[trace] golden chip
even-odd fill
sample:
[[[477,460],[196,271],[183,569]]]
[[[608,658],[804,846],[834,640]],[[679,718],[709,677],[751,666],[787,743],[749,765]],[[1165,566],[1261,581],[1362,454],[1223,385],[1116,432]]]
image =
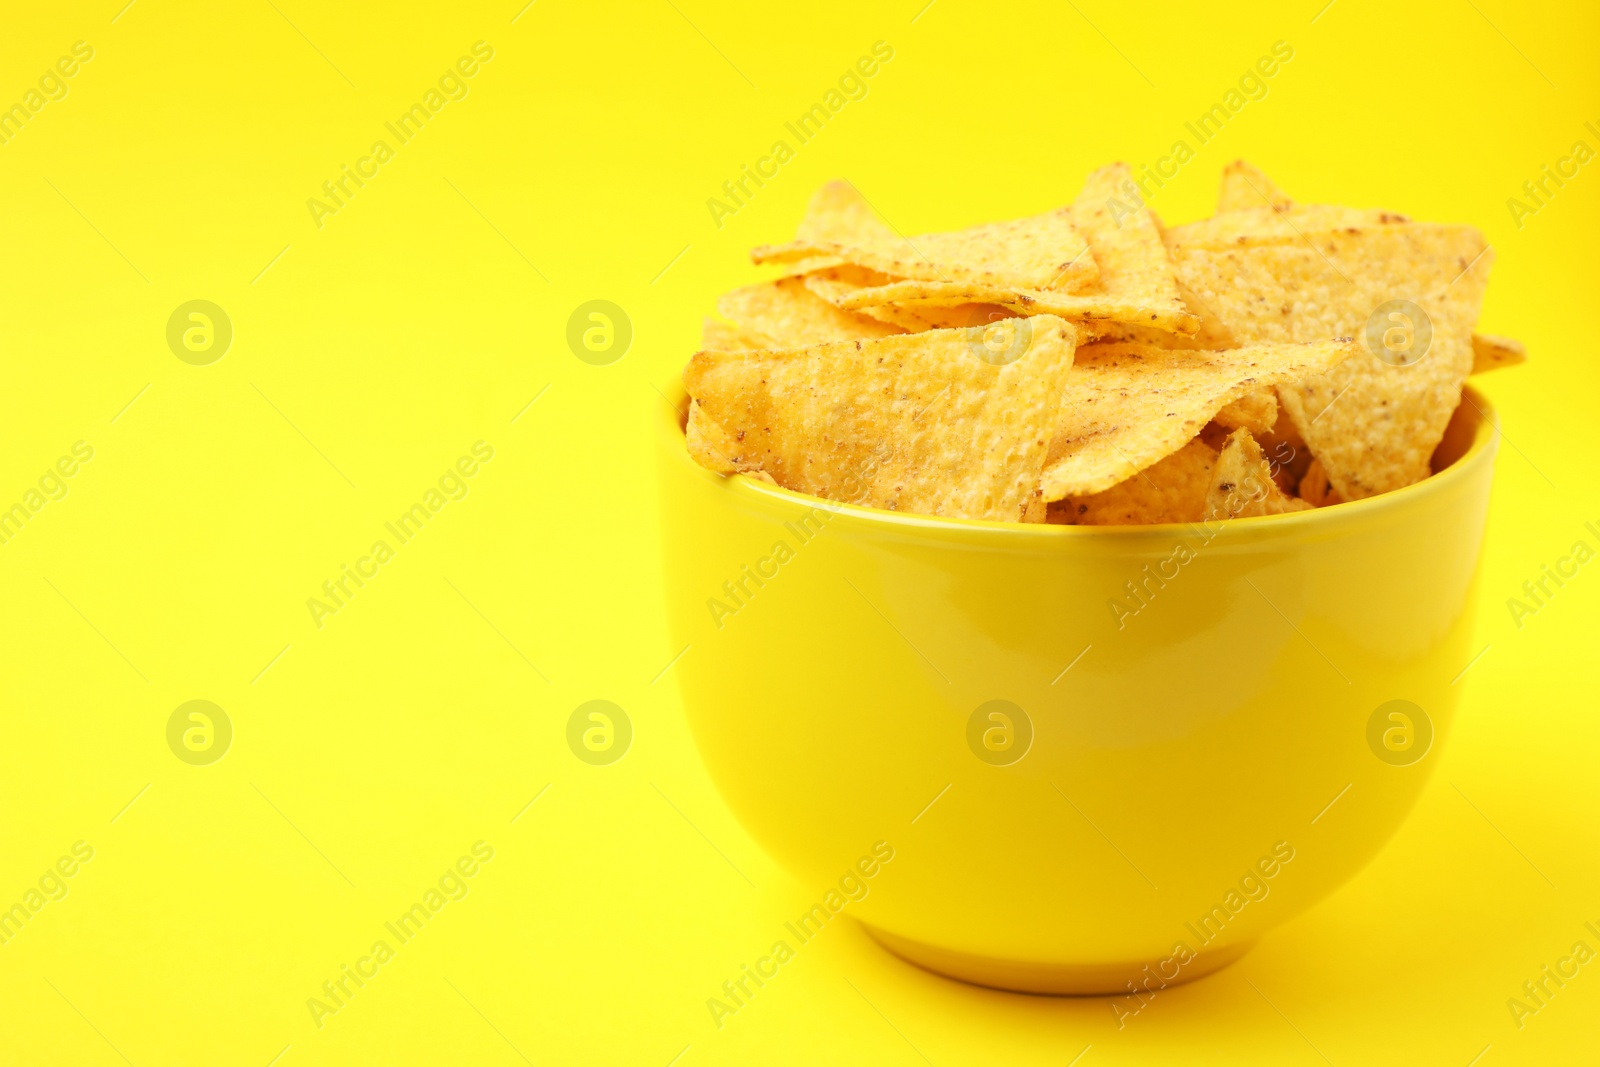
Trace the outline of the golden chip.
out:
[[[1525,363],[1527,359],[1525,346],[1515,340],[1494,335],[1474,334],[1472,339],[1473,353],[1473,363],[1471,371],[1473,375],[1496,369]]]
[[[1153,213],[1137,201],[1129,203],[1123,190],[1132,185],[1132,170],[1126,163],[1117,163],[1091,173],[1072,208],[1072,219],[1085,238],[1098,269],[1097,285],[1091,291],[1118,298],[1133,304],[1168,311],[1178,318],[1188,314],[1178,292],[1175,267],[1163,241],[1161,228]]]
[[[847,181],[835,180],[826,184],[814,194],[796,233],[796,240],[847,244],[893,238],[894,230],[880,219],[871,206],[853,185]]]
[[[1020,343],[995,359],[981,329],[943,330],[759,352],[701,352],[691,359],[683,383],[707,415],[739,443],[739,453],[731,461],[760,467],[786,488],[837,501],[919,514],[1015,521],[1044,519],[1039,480],[1066,373],[1072,362],[1077,333],[1071,323],[1045,316],[1013,320]]]
[[[850,240],[801,239],[786,245],[760,247],[751,252],[754,262],[794,263],[829,256],[899,278],[983,284],[996,287],[1068,291],[1093,284],[1098,270],[1082,235],[1073,227],[1070,209],[1064,208],[1035,217],[982,225],[961,231],[928,234],[907,240],[896,235],[860,235]]]
[[[718,299],[718,310],[744,330],[770,337],[776,346],[799,347],[826,341],[877,338],[901,332],[898,327],[836,308],[810,291],[800,278],[784,278],[735,290]]]
[[[1151,326],[1165,330],[1191,333],[1199,326],[1199,319],[1181,307],[1152,307],[1114,296],[1099,294],[1074,294],[964,282],[901,280],[886,284],[859,289],[840,300],[840,306],[854,310],[884,305],[948,307],[969,303],[983,303],[999,305],[1027,315],[1046,314],[1092,324],[1104,320],[1123,324]]]
[[[1292,206],[1292,201],[1259,170],[1242,159],[1226,165],[1222,173],[1220,191],[1217,208],[1218,213],[1243,209],[1268,207],[1282,212]]]
[[[690,453],[702,466],[720,473],[731,473],[751,467],[742,463],[740,446],[738,440],[707,415],[697,402],[691,400],[685,430],[687,446]]]
[[[859,289],[886,283],[890,280],[887,276],[869,269],[842,263],[835,266],[809,271],[802,276],[802,282],[812,293],[836,307],[846,298]],[[886,306],[860,309],[860,314],[900,327],[910,332],[918,332],[932,327],[929,322],[911,310]]]
[[[1260,345],[1224,351],[1179,351],[1142,345],[1089,345],[1079,351],[1066,381],[1042,485],[1046,501],[1102,492],[1173,453],[1197,435],[1218,410],[1252,390],[1326,371],[1356,351],[1353,342],[1340,341],[1301,345]]]
[[[1383,227],[1399,227],[1411,222],[1405,216],[1391,212],[1324,205],[1296,205],[1288,208],[1257,207],[1235,209],[1207,219],[1174,227],[1167,231],[1167,242],[1176,259],[1182,249],[1248,247],[1262,244],[1303,243],[1316,234],[1362,231]]]
[[[707,317],[703,320],[702,341],[701,348],[707,350],[737,350],[775,347],[772,339],[741,329],[736,326]]]
[[[1212,420],[1228,429],[1248,428],[1255,434],[1266,434],[1271,432],[1278,418],[1279,408],[1275,391],[1268,387],[1248,392],[1238,399],[1229,403],[1215,413]]]
[[[900,327],[912,333],[934,328],[958,328],[976,325],[1013,314],[1007,310],[996,305],[962,304],[947,308],[929,307],[914,309],[893,304],[859,308],[859,313]],[[847,264],[819,270],[804,274],[803,283],[816,295],[836,306],[841,306],[852,294],[861,289],[890,283],[892,279],[878,272]]]
[[[1172,454],[1106,490],[1085,496],[1071,497],[1049,504],[1047,522],[1084,525],[1119,525],[1197,522],[1203,518],[1217,451],[1197,437]]]
[[[1475,228],[1424,224],[1396,224],[1345,232],[1320,233],[1277,243],[1215,248],[1176,246],[1179,274],[1199,302],[1241,340],[1257,342],[1306,342],[1341,336],[1362,338],[1365,351],[1325,373],[1277,390],[1288,414],[1344,499],[1358,499],[1413,483],[1430,474],[1429,460],[1460,397],[1461,387],[1472,365],[1472,332],[1492,255]]]
[[[1205,517],[1207,521],[1232,518],[1279,514],[1310,509],[1312,505],[1305,501],[1285,495],[1275,481],[1273,468],[1247,429],[1238,429],[1231,434],[1217,459],[1206,496]]]
[[[1251,432],[1265,452],[1281,472],[1280,481],[1286,492],[1294,491],[1314,459],[1280,401],[1278,405],[1278,416],[1270,430],[1261,433]]]

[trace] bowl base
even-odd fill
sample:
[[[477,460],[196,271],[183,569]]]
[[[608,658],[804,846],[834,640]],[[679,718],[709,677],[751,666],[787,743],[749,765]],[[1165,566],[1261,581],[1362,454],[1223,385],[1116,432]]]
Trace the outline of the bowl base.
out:
[[[1021,993],[1061,995],[1125,995],[1150,961],[1096,964],[1058,964],[1008,960],[972,955],[907,939],[861,923],[870,936],[887,950],[915,965],[938,974],[980,986]],[[1254,946],[1253,940],[1200,952],[1184,965],[1177,976],[1157,988],[1171,987],[1211,974],[1240,958]]]

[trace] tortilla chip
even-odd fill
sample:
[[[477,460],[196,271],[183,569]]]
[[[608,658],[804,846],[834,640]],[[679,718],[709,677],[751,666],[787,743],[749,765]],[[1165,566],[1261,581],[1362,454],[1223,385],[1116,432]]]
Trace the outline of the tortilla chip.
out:
[[[1218,452],[1197,437],[1169,456],[1102,492],[1085,496],[1067,498],[1050,504],[1047,522],[1086,525],[1119,525],[1197,522],[1203,518],[1212,474]]]
[[[963,304],[947,308],[929,307],[914,309],[893,304],[859,308],[860,314],[915,332],[936,328],[963,328],[1013,314],[997,305]],[[891,283],[893,279],[879,272],[847,264],[808,273],[803,278],[804,283],[813,293],[838,307],[852,294],[860,289]]]
[[[755,464],[786,488],[837,501],[918,514],[1012,521],[1043,519],[1038,482],[1077,338],[1072,324],[1043,316],[1024,320],[1030,342],[1015,360],[997,365],[979,357],[985,343],[982,329],[944,330],[759,352],[701,352],[691,360],[683,384],[704,410],[739,442],[737,461]]]
[[[1278,407],[1278,416],[1272,428],[1266,433],[1256,435],[1259,441],[1270,451],[1270,444],[1284,441],[1296,454],[1304,454],[1308,452],[1304,441],[1292,420],[1288,417],[1280,403]],[[1309,458],[1305,461],[1309,463]]]
[[[1287,496],[1276,484],[1272,467],[1249,431],[1241,428],[1232,433],[1217,459],[1207,492],[1204,517],[1206,521],[1221,519],[1280,514],[1293,511],[1310,510],[1312,505],[1305,501]]]
[[[837,179],[824,185],[813,196],[796,233],[796,240],[846,244],[894,239],[894,230],[881,219],[852,183]]]
[[[1017,313],[999,305],[983,303],[963,303],[947,307],[923,306],[914,308],[893,304],[880,305],[872,309],[862,309],[861,314],[869,314],[874,310],[883,310],[906,314],[914,314],[924,320],[930,328],[951,329],[981,326],[1007,318],[1017,317]]]
[[[704,467],[722,473],[753,469],[753,465],[743,461],[741,446],[736,438],[706,414],[696,401],[691,400],[685,429],[686,443],[691,456]]]
[[[1430,473],[1429,460],[1457,403],[1473,359],[1471,337],[1492,256],[1478,231],[1470,227],[1408,224],[1316,234],[1277,243],[1214,248],[1177,245],[1178,273],[1202,305],[1240,339],[1257,342],[1306,342],[1335,337],[1363,337],[1370,317],[1386,302],[1402,298],[1417,303],[1431,322],[1431,342],[1422,358],[1401,367],[1364,352],[1329,371],[1277,390],[1286,411],[1344,499],[1359,499],[1419,481]]]
[[[1134,304],[1168,311],[1178,316],[1188,314],[1178,292],[1175,267],[1165,245],[1159,222],[1150,210],[1137,201],[1129,205],[1125,189],[1133,185],[1132,170],[1126,163],[1118,162],[1091,173],[1072,208],[1073,223],[1084,236],[1098,268],[1098,283],[1091,291],[1118,298]]]
[[[1170,455],[1196,436],[1218,410],[1257,388],[1321,373],[1358,351],[1354,342],[1346,340],[1304,345],[1261,345],[1224,351],[1180,351],[1140,345],[1091,345],[1080,350],[1067,377],[1042,484],[1046,501],[1101,492]]]
[[[839,309],[818,297],[799,278],[785,278],[735,290],[718,299],[718,311],[744,330],[770,337],[776,346],[801,347],[826,341],[878,338],[901,332],[900,328]]]
[[[702,348],[708,350],[734,350],[768,348],[773,347],[774,343],[771,339],[706,316],[703,320],[702,341]]]
[[[1228,429],[1248,428],[1254,434],[1267,434],[1273,429],[1279,414],[1279,407],[1275,391],[1270,387],[1249,392],[1218,410],[1212,420]]]
[[[1515,340],[1495,335],[1483,334],[1474,334],[1472,340],[1473,353],[1472,376],[1491,370],[1521,364],[1527,361],[1525,346]]]
[[[921,280],[898,280],[888,284],[859,289],[841,300],[841,306],[853,310],[889,304],[917,307],[948,307],[971,303],[995,304],[1026,315],[1045,314],[1090,324],[1104,320],[1131,325],[1153,326],[1165,330],[1191,333],[1199,326],[1199,319],[1183,308],[1145,306],[1114,296],[1098,294],[1073,294],[963,282],[933,282]]]
[[[1073,227],[1071,210],[1065,208],[1034,217],[983,225],[960,231],[922,235],[908,240],[895,235],[862,235],[853,240],[801,239],[786,245],[758,247],[751,252],[754,262],[792,263],[821,256],[832,257],[899,278],[982,284],[996,287],[1069,291],[1093,284],[1098,270],[1082,235]]]
[[[1184,284],[1180,280],[1177,285],[1181,301],[1190,317],[1185,323],[1195,326],[1193,334],[1172,331],[1150,326],[1126,324],[1111,320],[1095,320],[1084,325],[1093,339],[1111,342],[1140,343],[1178,349],[1220,350],[1238,347],[1238,343],[1231,333],[1199,302],[1191,299]]]
[[[1256,245],[1307,241],[1312,234],[1360,231],[1411,223],[1407,217],[1393,212],[1328,205],[1296,205],[1287,208],[1257,207],[1234,209],[1210,218],[1175,227],[1168,231],[1168,244],[1176,258],[1181,248],[1251,247]]]
[[[1343,502],[1343,499],[1332,486],[1319,460],[1313,459],[1299,483],[1298,491],[1300,498],[1308,502],[1314,507],[1323,507]]]
[[[815,295],[836,307],[845,298],[859,289],[889,282],[888,276],[869,269],[841,263],[835,266],[807,272],[802,277],[803,284]],[[889,306],[860,309],[860,314],[897,326],[909,332],[918,332],[931,328],[930,323],[912,310]]]
[[[1313,459],[1298,431],[1279,401],[1277,419],[1269,430],[1259,433],[1252,429],[1252,433],[1278,472],[1278,482],[1285,492],[1293,495]]]
[[[1252,208],[1268,207],[1281,212],[1290,208],[1293,202],[1258,169],[1242,159],[1228,164],[1223,169],[1217,211],[1222,212]]]

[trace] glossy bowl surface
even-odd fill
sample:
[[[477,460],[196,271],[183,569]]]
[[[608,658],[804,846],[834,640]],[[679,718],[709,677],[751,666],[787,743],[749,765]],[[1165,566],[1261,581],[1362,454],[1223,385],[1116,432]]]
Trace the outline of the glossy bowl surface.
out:
[[[1497,438],[1487,401],[1469,389],[1426,481],[1387,495],[1310,512],[1201,525],[1094,528],[943,520],[840,505],[698,467],[684,451],[681,422],[665,412],[659,450],[669,623],[684,654],[674,670],[703,760],[738,819],[788,871],[815,890],[824,918],[848,913],[893,951],[937,971],[991,986],[1039,992],[1126,992],[1194,978],[1239,956],[1262,932],[1302,911],[1356,873],[1397,829],[1423,787],[1450,725],[1460,688],[1452,684],[1469,660],[1475,584]]]

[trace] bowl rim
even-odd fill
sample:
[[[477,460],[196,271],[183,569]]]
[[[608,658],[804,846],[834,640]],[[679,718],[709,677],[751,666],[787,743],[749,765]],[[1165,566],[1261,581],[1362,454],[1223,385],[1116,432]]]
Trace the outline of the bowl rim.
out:
[[[824,511],[874,527],[926,533],[973,534],[1019,538],[1089,537],[1103,539],[1167,538],[1195,528],[1199,523],[1174,523],[1119,525],[1076,525],[1020,522],[921,515],[827,500],[740,474],[721,474],[698,465],[684,445],[685,421],[689,396],[680,383],[675,383],[665,418],[676,442],[678,455],[699,473],[723,482],[740,499],[767,504],[777,503]],[[1470,407],[1472,441],[1457,459],[1447,467],[1418,482],[1370,497],[1305,511],[1226,519],[1227,527],[1284,532],[1324,527],[1348,519],[1377,516],[1449,491],[1494,460],[1500,435],[1498,412],[1483,393],[1465,381],[1460,403],[1450,418],[1455,419],[1465,405]]]

